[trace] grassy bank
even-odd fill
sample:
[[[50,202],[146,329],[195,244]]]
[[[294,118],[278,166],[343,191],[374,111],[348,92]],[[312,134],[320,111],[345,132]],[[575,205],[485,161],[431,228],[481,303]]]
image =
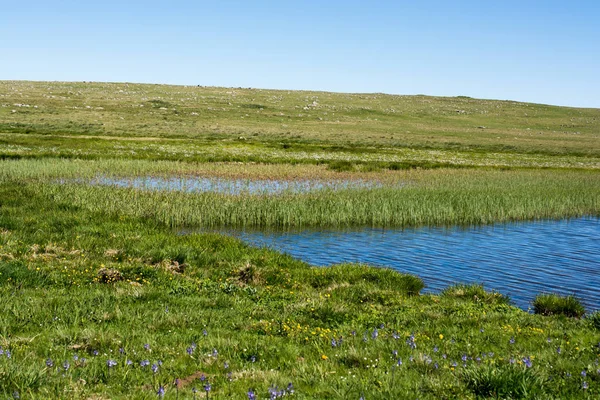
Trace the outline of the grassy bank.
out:
[[[22,398],[158,398],[162,386],[166,398],[246,398],[250,389],[260,398],[269,398],[269,386],[285,389],[291,382],[295,398],[472,398],[503,393],[514,398],[528,397],[595,398],[599,393],[600,333],[589,320],[531,315],[509,305],[501,295],[487,294],[477,287],[453,288],[440,295],[416,295],[423,286],[419,279],[383,269],[346,265],[325,269],[313,268],[279,253],[249,247],[233,239],[214,235],[177,236],[150,221],[124,215],[112,216],[56,200],[28,187],[4,183],[0,187],[0,301],[1,390],[7,398],[17,391]]]

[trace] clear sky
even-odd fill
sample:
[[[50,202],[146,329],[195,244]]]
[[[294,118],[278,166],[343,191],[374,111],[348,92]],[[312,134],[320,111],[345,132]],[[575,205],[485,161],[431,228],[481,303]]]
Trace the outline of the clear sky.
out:
[[[227,0],[201,1],[106,0],[94,1],[50,1],[0,2],[0,80],[117,81],[241,87],[321,90],[345,92],[381,92],[398,94],[463,95],[481,98],[508,99],[552,104],[600,108],[600,0],[533,0],[422,1],[364,0],[243,1]]]

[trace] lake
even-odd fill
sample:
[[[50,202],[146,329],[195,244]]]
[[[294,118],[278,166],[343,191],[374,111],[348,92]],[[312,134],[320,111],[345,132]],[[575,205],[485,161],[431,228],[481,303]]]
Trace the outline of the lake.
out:
[[[426,285],[425,292],[435,293],[454,283],[482,283],[488,291],[492,289],[509,296],[517,306],[527,310],[536,294],[550,292],[564,295],[573,294],[580,299],[588,311],[600,309],[600,220],[593,218],[579,218],[570,220],[525,222],[463,228],[426,227],[413,229],[392,229],[370,228],[342,230],[330,229],[312,229],[289,231],[263,231],[259,230],[225,231],[255,246],[266,246],[289,254],[314,265],[323,266],[346,262],[353,262],[389,267],[399,271],[417,275],[423,279]]]

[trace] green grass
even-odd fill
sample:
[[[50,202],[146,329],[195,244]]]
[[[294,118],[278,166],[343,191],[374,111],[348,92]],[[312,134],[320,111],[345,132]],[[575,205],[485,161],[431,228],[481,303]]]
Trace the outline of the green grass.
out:
[[[250,389],[261,399],[269,398],[269,387],[287,388],[291,381],[297,399],[583,398],[600,397],[600,334],[597,313],[581,318],[566,318],[555,309],[550,316],[531,314],[512,306],[509,298],[477,286],[454,285],[438,295],[422,294],[423,280],[387,269],[353,264],[316,268],[278,252],[251,247],[233,238],[193,229],[212,226],[253,226],[257,227],[462,225],[600,215],[600,140],[600,110],[462,98],[282,91],[127,84],[23,82],[2,81],[0,94],[0,397],[80,399],[155,399],[161,386],[169,399],[245,399]],[[89,181],[102,176],[127,179],[145,177],[376,183],[375,188],[266,195],[170,192],[88,185]],[[202,388],[208,382],[213,386],[208,394]]]
[[[23,398],[155,398],[159,385],[166,387],[166,398],[192,398],[192,387],[201,388],[200,376],[204,374],[212,385],[211,398],[243,398],[250,388],[264,399],[271,384],[284,388],[292,381],[297,398],[402,398],[470,398],[487,393],[536,393],[541,397],[592,398],[600,393],[595,368],[599,359],[598,332],[585,320],[537,316],[512,307],[502,298],[476,287],[456,287],[438,295],[416,295],[423,288],[420,279],[388,270],[356,265],[315,268],[273,251],[251,248],[234,239],[210,234],[178,235],[149,219],[96,212],[54,199],[25,185],[0,184],[0,306],[0,347],[11,352],[11,358],[0,356],[0,390],[7,397],[17,390]],[[101,283],[100,269],[119,270],[123,280],[112,283]],[[163,363],[155,374],[140,362]],[[589,389],[582,389],[581,370],[587,370]],[[522,362],[526,356],[534,361],[530,370]],[[522,378],[524,383],[512,382],[513,375]],[[110,359],[118,364],[109,370],[107,363]],[[185,349],[197,344],[191,355]],[[545,382],[541,387],[530,376]],[[178,378],[179,390],[172,384]]]
[[[319,92],[108,83],[79,83],[1,81],[0,131],[8,133],[78,136],[161,137],[221,140],[249,140],[270,143],[286,143],[294,145],[319,143],[343,146],[373,146],[494,152],[598,155],[600,145],[597,139],[600,125],[600,110],[571,108],[505,101],[494,101],[455,97],[397,96],[378,94],[343,94]]]

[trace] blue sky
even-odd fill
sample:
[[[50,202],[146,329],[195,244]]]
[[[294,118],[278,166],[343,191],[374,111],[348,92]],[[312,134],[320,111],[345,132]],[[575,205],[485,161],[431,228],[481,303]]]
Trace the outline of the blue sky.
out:
[[[264,1],[107,1],[33,1],[4,3],[0,8],[0,79],[86,81],[116,81],[291,89],[308,89],[344,92],[381,92],[398,94],[463,95],[481,98],[508,99],[542,103],[600,108],[600,1],[432,1]]]

